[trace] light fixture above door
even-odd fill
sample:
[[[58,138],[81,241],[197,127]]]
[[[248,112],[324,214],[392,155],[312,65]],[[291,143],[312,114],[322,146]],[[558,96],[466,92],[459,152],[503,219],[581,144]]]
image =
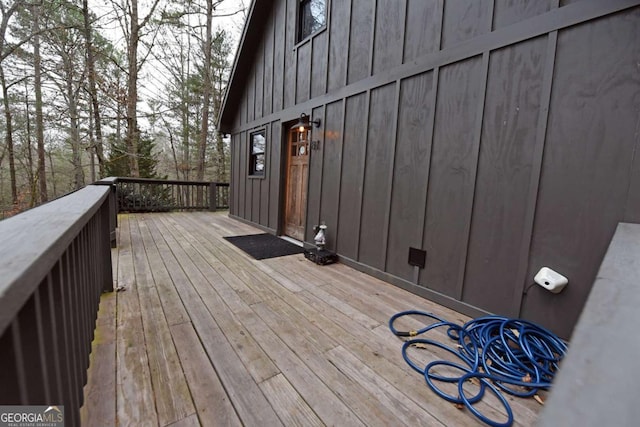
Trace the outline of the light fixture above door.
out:
[[[316,127],[320,127],[321,125],[321,120],[319,119],[313,120],[315,121],[310,121],[308,114],[302,113],[297,123],[291,127],[292,129],[297,128],[300,133],[305,132],[305,129],[306,130],[310,129],[312,124],[316,126]]]

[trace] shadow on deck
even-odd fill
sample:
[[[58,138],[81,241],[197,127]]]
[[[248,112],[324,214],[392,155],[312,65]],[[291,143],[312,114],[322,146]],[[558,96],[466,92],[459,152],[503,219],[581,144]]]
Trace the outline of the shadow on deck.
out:
[[[464,426],[480,424],[468,411],[460,410],[436,396],[404,362],[400,352],[401,342],[388,331],[388,318],[400,310],[414,309],[430,311],[452,321],[463,322],[469,318],[340,264],[318,267],[299,255],[255,261],[221,237],[261,232],[257,229],[228,218],[225,213],[200,213],[127,214],[119,216],[118,247],[113,250],[114,279],[119,291],[102,297],[82,412],[83,425],[250,425],[431,425]],[[508,398],[515,414],[516,425],[533,425],[541,407],[534,401]],[[488,414],[500,420],[498,403],[483,403]],[[425,360],[437,356],[424,349]]]

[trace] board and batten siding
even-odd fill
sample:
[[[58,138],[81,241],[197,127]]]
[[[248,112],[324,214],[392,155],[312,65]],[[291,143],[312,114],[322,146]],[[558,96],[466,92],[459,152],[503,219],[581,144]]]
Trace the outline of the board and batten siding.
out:
[[[569,337],[585,302],[618,221],[640,222],[640,0],[334,0],[328,1],[327,27],[303,41],[296,43],[296,0],[258,1],[242,53],[244,61],[237,67],[221,124],[232,136],[231,215],[274,233],[281,232],[284,169],[284,143],[289,125],[304,112],[323,124],[312,129],[312,139],[320,144],[310,155],[305,241],[313,242],[312,227],[321,222],[328,224],[328,248],[337,251],[342,261],[399,286],[470,315],[486,313],[520,316],[543,324],[564,337]],[[251,132],[265,128],[268,144],[265,177],[248,178],[248,154]],[[548,266],[569,278],[569,286],[557,296],[530,284],[540,267]],[[425,269],[414,268],[407,263],[409,246],[427,251]]]

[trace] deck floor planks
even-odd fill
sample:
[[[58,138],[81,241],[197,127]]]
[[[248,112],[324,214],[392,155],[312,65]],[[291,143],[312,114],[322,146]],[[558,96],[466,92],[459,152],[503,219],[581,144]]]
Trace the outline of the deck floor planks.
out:
[[[149,269],[153,277],[154,284],[161,302],[168,326],[175,325],[190,321],[189,317],[178,292],[166,268],[153,238],[147,222],[142,222],[138,221],[140,224],[140,232],[147,257]]]
[[[308,390],[307,400],[315,402],[314,406],[323,416],[324,421],[330,420],[330,424],[340,423],[353,418],[350,424],[354,423],[355,419],[348,409],[341,404],[329,389],[323,389],[321,380],[314,378],[312,371],[295,352],[282,343],[278,344],[274,327],[278,332],[278,336],[283,336],[282,327],[288,328],[297,322],[287,322],[277,321],[270,325],[276,325],[268,331],[265,330],[264,319],[258,319],[254,316],[253,311],[262,312],[263,316],[273,313],[279,309],[286,309],[284,305],[273,307],[268,303],[277,303],[283,300],[272,296],[264,301],[251,306],[251,315],[245,311],[245,326],[252,331],[256,339],[262,338],[263,347],[271,349],[270,355],[279,365],[286,375],[293,376],[293,380],[298,386]],[[319,345],[329,348],[335,347],[335,343],[328,341],[328,337],[324,337],[324,341],[317,341],[322,335],[322,331],[317,331],[319,336],[315,337],[307,335],[312,340],[307,345],[313,353],[317,352]],[[290,291],[285,288],[277,289],[280,285],[274,280],[265,280],[260,284],[271,289],[281,295]],[[293,399],[289,404],[293,408],[297,407],[297,403],[301,397],[289,393],[281,398]],[[243,260],[239,260],[240,265],[251,270],[256,267]],[[245,257],[242,253],[237,252],[235,257]],[[259,323],[260,332],[255,331],[257,323]],[[247,319],[257,319],[256,321],[247,323]],[[296,329],[291,332],[295,334],[301,329]],[[282,414],[283,419],[287,419],[287,414]],[[228,263],[234,261],[227,258]],[[273,337],[265,340],[269,335]],[[327,363],[327,368],[332,369]]]
[[[277,334],[272,329],[262,318],[252,311],[243,318],[243,323],[254,335],[256,339],[269,355],[295,389],[326,425],[336,425],[365,426],[353,412],[334,392],[319,375],[317,371],[311,370],[295,352],[291,350],[284,341],[279,329]]]
[[[363,425],[481,425],[468,411],[461,411],[434,395],[426,386],[423,379],[405,364],[400,353],[401,342],[388,331],[388,317],[397,311],[414,308],[430,311],[454,321],[465,320],[461,315],[340,264],[320,267],[308,262],[300,255],[256,261],[221,237],[229,235],[256,234],[262,231],[229,218],[223,213],[200,212],[134,215],[123,216],[119,230],[121,243],[113,270],[130,269],[134,273],[134,265],[142,265],[138,286],[120,272],[113,272],[128,290],[117,294],[125,305],[129,327],[134,327],[133,302],[123,298],[133,289],[140,294],[138,320],[144,339],[149,340],[143,325],[164,309],[164,325],[169,331],[179,359],[179,377],[186,379],[193,402],[192,411],[170,425]],[[529,425],[535,422],[539,408],[518,402],[513,402],[517,425]],[[139,419],[127,419],[118,407],[118,424],[135,425]],[[145,307],[148,287],[154,289],[149,307]],[[122,404],[120,384],[113,399]],[[152,418],[148,425],[163,425],[164,421]],[[118,354],[115,370],[121,369],[122,356]],[[138,334],[118,330],[119,337]],[[116,372],[117,381],[124,381],[123,372]],[[488,412],[495,415],[502,410],[491,407]],[[407,321],[408,326],[420,325],[420,321]],[[144,383],[129,388],[145,390]],[[152,363],[153,356],[149,353],[146,364]],[[135,382],[142,379],[136,375],[131,377]],[[153,386],[147,392],[158,393]],[[143,345],[144,351],[155,351]]]
[[[195,412],[189,389],[182,370],[165,315],[147,258],[146,250],[141,250],[134,251],[134,266],[137,283],[136,289],[141,302],[140,307],[143,324],[152,384],[154,391],[156,408],[160,425],[168,425],[185,418]],[[145,248],[141,231],[147,228],[143,216],[136,216],[136,221],[130,221],[130,230],[132,246],[140,248]]]
[[[134,263],[130,236],[128,216],[124,216],[120,222],[120,236],[118,256],[118,286],[123,290],[116,293],[117,305],[117,333],[116,344],[117,365],[116,370],[117,376],[117,425],[158,425],[158,416],[155,406],[155,398],[150,378],[148,357],[137,291],[137,285],[133,267]]]
[[[191,322],[171,326],[171,331],[187,379],[197,412],[198,417],[204,426],[212,426],[216,425],[227,426],[238,426],[242,424],[215,370],[201,344]]]
[[[381,337],[374,336],[366,325],[360,324],[344,314],[333,309],[331,305],[321,299],[315,299],[309,290],[297,295],[303,299],[308,299],[308,303],[314,307],[320,313],[326,313],[325,317],[315,316],[320,328],[333,337],[345,348],[358,358],[363,366],[368,366],[383,378],[393,384],[396,388],[404,390],[407,395],[406,399],[414,400],[415,404],[430,412],[435,416],[449,421],[456,420],[461,424],[469,420],[468,415],[457,413],[452,415],[447,412],[440,412],[442,401],[425,387],[424,381],[412,371],[408,371],[400,353],[401,342],[390,333],[386,325],[382,326],[387,330],[385,336]]]
[[[269,401],[281,418],[285,426],[324,426],[323,423],[284,376],[280,373],[262,382],[260,386]]]
[[[217,323],[172,252],[171,248],[167,242],[173,240],[168,236],[164,236],[150,226],[156,244],[192,320],[193,325],[215,369],[243,423],[249,425],[256,425],[264,423],[268,425],[281,425],[280,421],[250,374],[239,360],[238,356]]]
[[[225,336],[257,383],[273,376],[279,372],[268,357],[245,329],[219,295],[207,278],[203,274],[190,257],[188,251],[189,244],[185,240],[177,241],[171,230],[164,228],[161,224],[157,224],[167,242],[173,249],[174,255],[205,304],[215,319],[220,328],[224,332]],[[196,254],[192,254],[196,259]]]

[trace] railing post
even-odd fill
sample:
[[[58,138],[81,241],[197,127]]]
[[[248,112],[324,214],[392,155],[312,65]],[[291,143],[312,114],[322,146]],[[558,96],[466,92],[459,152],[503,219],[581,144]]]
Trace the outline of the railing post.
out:
[[[102,290],[104,292],[113,292],[114,288],[113,283],[111,249],[117,247],[115,228],[117,220],[117,201],[115,195],[115,184],[111,189],[109,196],[109,202],[108,206],[103,206],[102,215],[103,213],[103,227],[109,227],[110,235],[110,245],[103,244],[99,251],[101,252],[102,266],[102,278],[103,283]]]
[[[109,205],[109,215],[110,237],[110,242],[111,248],[117,248],[116,234],[118,209],[117,186],[117,178],[111,177],[94,182],[93,185],[106,185],[110,186],[110,191],[108,203]]]
[[[217,182],[210,182],[209,187],[209,211],[216,211],[218,207],[217,204]]]

